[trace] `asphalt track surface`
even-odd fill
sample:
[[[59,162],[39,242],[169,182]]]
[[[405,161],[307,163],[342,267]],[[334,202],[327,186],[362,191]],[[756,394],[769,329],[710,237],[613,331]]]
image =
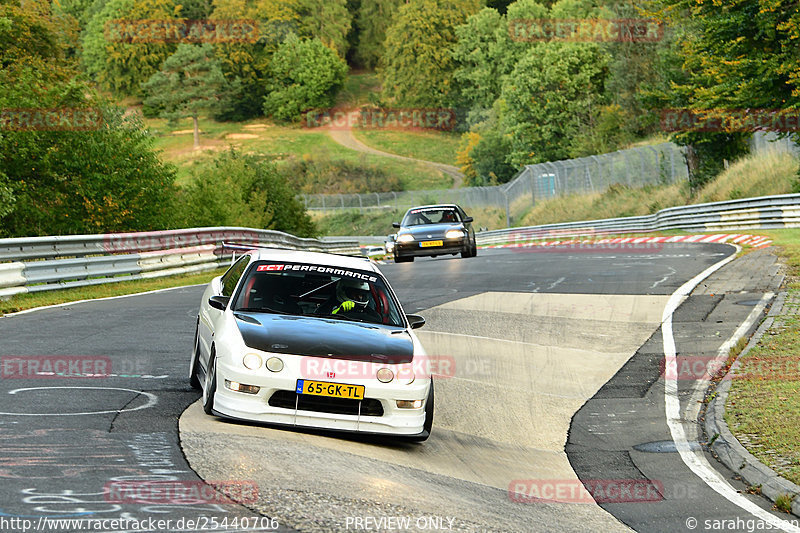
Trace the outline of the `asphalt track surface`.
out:
[[[509,497],[508,488],[514,479],[551,479],[514,467],[515,463],[543,469],[541,458],[522,457],[504,405],[476,406],[469,401],[481,394],[479,379],[473,379],[475,389],[465,388],[466,379],[443,384],[460,403],[444,404],[437,387],[437,415],[432,438],[422,445],[405,445],[225,422],[209,417],[201,422],[212,426],[185,432],[182,450],[177,420],[199,395],[188,387],[186,372],[201,286],[42,310],[0,319],[0,354],[5,364],[0,385],[0,436],[4,443],[0,469],[0,530],[21,532],[24,519],[42,531],[78,531],[78,526],[40,522],[41,517],[53,518],[173,520],[150,530],[211,530],[211,520],[249,519],[248,530],[261,511],[276,519],[282,528],[321,530],[354,529],[356,517],[413,516],[463,530],[587,530],[688,531],[687,518],[698,519],[696,530],[754,531],[753,517],[708,488],[663,442],[670,439],[664,418],[663,385],[659,378],[660,332],[648,309],[691,278],[734,251],[725,245],[666,245],[647,248],[591,248],[541,252],[484,249],[477,258],[418,259],[415,263],[382,266],[408,313],[429,310],[428,336],[435,344],[448,336],[472,335],[499,348],[506,342],[543,347],[543,360],[563,349],[604,354],[602,372],[552,374],[563,381],[587,379],[592,386],[577,386],[569,401],[585,395],[569,428],[542,428],[532,452],[542,454],[557,446],[561,429],[570,467],[583,480],[652,480],[661,492],[658,501],[587,503],[520,503]],[[685,301],[674,316],[678,354],[712,354],[747,316],[774,279],[756,271],[770,267],[769,261],[750,261],[742,274],[733,276],[741,258],[719,272]],[[227,504],[205,497],[197,501],[112,501],[105,493],[116,483],[174,479],[188,487],[200,480],[183,455],[205,479],[239,482],[270,474],[258,481],[260,498],[244,506]],[[81,357],[102,370],[100,377],[67,377],[49,374],[43,363]],[[626,304],[644,317],[617,331],[619,310],[605,295],[646,297],[644,307]],[[325,479],[325,468],[370,480],[368,498],[346,498],[349,477]],[[534,302],[550,301],[547,316],[525,318],[523,296]],[[476,377],[490,356],[503,357],[506,349],[472,354]],[[93,523],[96,531],[144,530],[107,523]],[[294,467],[296,476],[263,467],[271,462]],[[435,457],[455,457],[449,464],[425,463],[426,449]],[[488,379],[520,379],[507,373],[489,371]],[[25,356],[35,358],[40,367],[16,366]],[[556,305],[572,295],[587,305]],[[639,341],[635,347],[620,340],[631,331]],[[711,458],[710,463],[735,484],[734,477]],[[491,298],[491,293],[522,293],[523,297]],[[316,479],[316,490],[293,490]],[[536,425],[534,404],[524,423]],[[745,496],[766,510],[769,506],[757,496]],[[452,348],[468,350],[470,345],[450,340]],[[473,435],[452,429],[479,426]],[[458,461],[460,445],[469,461]],[[484,453],[475,457],[477,441]],[[275,525],[261,520],[264,530]]]

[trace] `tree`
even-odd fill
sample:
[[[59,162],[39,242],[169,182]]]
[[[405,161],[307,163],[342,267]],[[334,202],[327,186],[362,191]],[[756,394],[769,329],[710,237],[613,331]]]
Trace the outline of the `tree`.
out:
[[[269,67],[273,54],[291,32],[301,37],[318,37],[343,57],[347,50],[347,35],[351,25],[349,12],[342,7],[347,3],[343,0],[324,2],[317,0],[215,0],[212,18],[221,19],[235,19],[244,18],[256,21],[259,26],[259,38],[254,42],[244,42],[218,43],[215,48],[225,76],[233,86],[229,96],[222,101],[215,117],[224,120],[240,120],[262,114],[270,76]]]
[[[162,110],[160,115],[171,120],[188,117],[193,118],[194,140],[194,149],[199,148],[199,136],[198,117],[201,112],[213,109],[227,89],[227,84],[211,44],[200,45],[180,44],[175,53],[164,62],[160,71],[154,74],[142,87],[147,95],[145,104]]]
[[[292,34],[280,45],[269,66],[270,80],[267,85],[268,93],[264,100],[264,112],[280,120],[300,120],[302,112],[315,108],[327,108],[333,105],[336,93],[343,85],[347,71],[347,65],[337,54],[317,39],[302,39]]]
[[[348,51],[348,45],[347,36],[352,23],[352,15],[347,8],[347,0],[299,0],[298,11],[300,22],[298,34],[302,36],[316,37],[324,44],[338,53],[340,58],[345,58]]]
[[[358,64],[368,69],[372,69],[376,67],[384,53],[384,42],[386,38],[386,32],[403,0],[363,0],[360,6],[357,15],[356,23],[358,31],[358,43],[354,58]]]
[[[701,0],[654,0],[651,14],[675,28],[682,68],[667,91],[662,91],[660,101],[661,106],[685,107],[714,116],[725,115],[724,109],[758,109],[797,110],[800,106],[800,56],[796,53],[800,42],[800,4],[786,0],[743,0],[725,3],[723,8],[716,3],[707,4]],[[749,132],[729,130],[709,133],[694,131],[678,133],[673,136],[677,143],[688,145],[690,176],[695,187],[709,180],[722,170],[724,160],[731,160],[747,152],[746,140]]]
[[[491,108],[495,100],[499,97],[504,77],[510,73],[506,59],[509,38],[506,18],[498,13],[495,9],[485,8],[468,18],[465,24],[459,26],[455,29],[457,41],[453,50],[453,57],[458,65],[453,75],[458,95],[458,104],[474,112]]]
[[[175,168],[163,163],[152,149],[153,138],[135,116],[125,116],[93,91],[71,60],[66,57],[66,44],[58,38],[60,20],[50,18],[48,11],[0,5],[0,43],[14,43],[0,48],[0,110],[21,110],[17,121],[0,133],[0,231],[6,236],[50,235],[164,228],[168,224]],[[61,131],[48,131],[48,125],[36,118],[38,111],[61,110],[67,119]],[[28,113],[28,119],[21,119],[23,111]],[[3,24],[10,18],[15,24]]]
[[[476,12],[479,6],[476,0],[411,0],[398,10],[395,22],[387,31],[384,58],[379,73],[386,96],[400,105],[426,107],[447,107],[451,102],[453,87],[451,81],[457,65],[452,56],[453,47],[456,42],[455,28],[464,22],[469,15]]]
[[[182,7],[171,0],[110,0],[90,20],[83,34],[83,62],[88,73],[105,88],[120,96],[141,96],[141,84],[148,80],[159,68],[163,61],[175,51],[176,44],[168,42],[150,42],[149,32],[145,32],[141,35],[123,21],[154,20],[174,20],[179,17]]]
[[[563,43],[553,42],[524,56],[504,85],[501,98],[507,106],[500,120],[503,128],[511,137],[511,152],[508,157],[508,162],[518,167],[525,164],[570,158],[569,143],[582,129],[593,127],[598,107],[604,103],[604,85],[607,73],[608,56],[594,43]]]

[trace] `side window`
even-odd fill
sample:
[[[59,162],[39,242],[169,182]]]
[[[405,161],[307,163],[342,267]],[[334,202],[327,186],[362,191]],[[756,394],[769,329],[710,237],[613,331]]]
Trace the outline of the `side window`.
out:
[[[221,280],[222,290],[222,295],[231,297],[236,286],[251,258],[251,255],[244,255],[224,274]]]

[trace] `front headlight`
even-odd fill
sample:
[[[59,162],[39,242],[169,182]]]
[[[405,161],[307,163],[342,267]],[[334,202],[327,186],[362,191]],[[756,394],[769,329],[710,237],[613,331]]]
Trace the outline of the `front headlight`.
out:
[[[449,239],[463,238],[465,234],[463,230],[457,229],[451,229],[446,232],[445,236],[448,240]]]
[[[414,239],[413,235],[409,234],[405,234],[398,236],[397,241],[398,242],[410,242],[414,241]]]
[[[245,355],[243,359],[243,365],[247,368],[251,370],[256,370],[261,367],[262,363],[262,359],[259,355],[250,353]]]
[[[389,252],[393,251],[394,247],[394,242],[387,242],[385,245],[385,249]]]
[[[382,368],[377,371],[376,377],[379,381],[383,383],[388,383],[392,381],[394,377],[394,373],[390,369],[386,368]]]

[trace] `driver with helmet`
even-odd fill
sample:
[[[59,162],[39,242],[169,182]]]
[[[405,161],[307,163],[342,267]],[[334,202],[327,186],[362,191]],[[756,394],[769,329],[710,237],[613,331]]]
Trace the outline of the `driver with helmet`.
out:
[[[342,315],[348,318],[354,318],[374,322],[381,322],[381,317],[374,309],[369,284],[365,281],[354,279],[342,278],[337,284],[334,294],[329,301],[322,305],[321,308],[325,314],[338,315]]]

